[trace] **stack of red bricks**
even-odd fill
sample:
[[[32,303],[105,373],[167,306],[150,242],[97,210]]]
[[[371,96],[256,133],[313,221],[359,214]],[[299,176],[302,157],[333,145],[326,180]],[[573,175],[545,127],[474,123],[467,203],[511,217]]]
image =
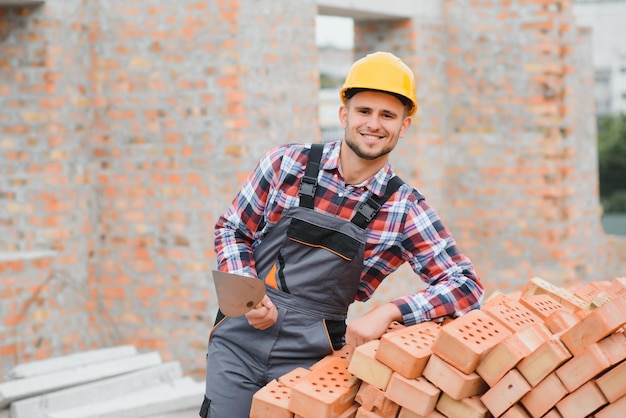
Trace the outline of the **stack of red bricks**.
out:
[[[626,277],[564,288],[534,277],[522,291],[509,294],[495,293],[484,304],[483,308],[442,324],[427,322],[406,327],[395,323],[381,338],[350,350],[346,349],[326,357],[308,369],[298,368],[262,388],[254,395],[250,417],[255,418],[479,418],[501,417],[510,418],[542,417],[555,418],[624,418],[626,411]]]

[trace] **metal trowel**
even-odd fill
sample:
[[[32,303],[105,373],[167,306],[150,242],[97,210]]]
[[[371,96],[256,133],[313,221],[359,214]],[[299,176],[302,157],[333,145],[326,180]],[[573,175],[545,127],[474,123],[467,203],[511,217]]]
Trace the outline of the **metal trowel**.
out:
[[[218,301],[219,308],[223,314],[229,317],[236,317],[244,315],[251,310],[258,307],[266,292],[265,283],[261,280],[256,278],[229,273],[216,270],[213,270],[212,273]]]

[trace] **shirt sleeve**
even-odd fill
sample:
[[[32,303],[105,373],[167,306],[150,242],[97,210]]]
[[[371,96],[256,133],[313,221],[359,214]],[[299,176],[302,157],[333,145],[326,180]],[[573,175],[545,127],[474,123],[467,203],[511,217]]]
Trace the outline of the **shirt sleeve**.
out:
[[[403,245],[412,268],[428,286],[418,293],[402,297],[393,301],[402,313],[405,326],[426,321],[460,316],[471,310],[481,308],[485,291],[475,271],[472,262],[461,252],[451,234],[446,228],[437,214],[423,199],[422,200],[410,207],[405,226],[405,234]]]
[[[277,147],[268,152],[258,163],[254,170],[250,174],[224,214],[217,220],[214,231],[214,242],[218,269],[248,276],[257,277],[252,254],[254,244],[258,239],[265,222],[264,215],[270,189],[280,171],[281,157],[284,151],[284,147]]]

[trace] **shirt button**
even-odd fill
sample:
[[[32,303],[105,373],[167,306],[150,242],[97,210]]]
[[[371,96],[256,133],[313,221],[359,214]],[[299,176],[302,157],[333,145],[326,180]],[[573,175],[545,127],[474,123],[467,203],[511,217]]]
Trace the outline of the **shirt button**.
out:
[[[339,194],[338,192],[338,197],[343,197],[343,193],[341,191]]]

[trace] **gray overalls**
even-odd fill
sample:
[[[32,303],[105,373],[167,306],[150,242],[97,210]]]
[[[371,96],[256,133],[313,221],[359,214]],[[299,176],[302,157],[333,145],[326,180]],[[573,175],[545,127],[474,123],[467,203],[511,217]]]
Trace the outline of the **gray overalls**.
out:
[[[323,145],[312,145],[306,170],[299,188],[300,206],[287,209],[279,221],[254,252],[258,277],[265,281],[268,295],[279,311],[277,322],[266,330],[257,330],[249,325],[245,316],[235,318],[225,317],[219,312],[209,340],[205,399],[200,412],[202,418],[248,418],[253,394],[270,381],[276,379],[297,367],[307,368],[344,345],[348,306],[354,301],[362,272],[365,242],[365,227],[376,214],[381,206],[403,183],[397,176],[389,182],[385,195],[381,197],[372,196],[362,204],[352,221],[314,211],[313,206]]]

